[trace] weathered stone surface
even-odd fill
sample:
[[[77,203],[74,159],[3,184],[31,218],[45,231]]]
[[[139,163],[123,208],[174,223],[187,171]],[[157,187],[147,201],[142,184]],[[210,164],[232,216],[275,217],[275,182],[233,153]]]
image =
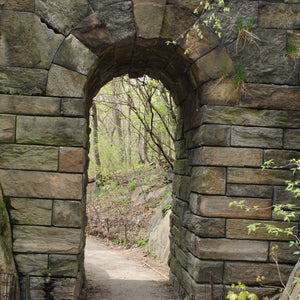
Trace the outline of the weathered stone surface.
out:
[[[29,226],[13,225],[13,234],[14,238],[13,245],[14,252],[39,253],[49,253],[58,254],[62,253],[67,254],[77,254],[80,252],[80,248],[82,235],[82,231],[79,229],[47,227],[37,226]]]
[[[183,200],[187,200],[187,198],[190,192],[191,188],[191,177],[189,176],[174,175],[173,186],[173,193],[179,198]]]
[[[226,284],[230,284],[233,282],[243,281],[242,282],[247,285],[257,285],[256,280],[258,276],[264,276],[263,284],[268,285],[281,285],[279,276],[278,271],[275,264],[256,264],[252,263],[226,262],[225,265],[225,270],[224,279]],[[282,277],[283,282],[286,282],[293,267],[292,265],[280,265],[280,273]]]
[[[45,22],[49,26],[56,29],[57,31],[66,35],[86,16],[90,13],[88,1],[84,0],[67,0],[62,2],[58,2],[54,0],[42,1],[44,0],[35,0],[35,11]]]
[[[228,260],[232,261],[236,260],[259,261],[267,261],[268,257],[268,242],[262,241],[233,240],[227,239],[202,239],[191,233],[187,232],[185,242],[187,247],[190,252],[196,256],[201,259],[224,260]]]
[[[11,208],[10,212],[11,216],[14,221],[14,224],[29,225],[46,225],[50,226],[52,217],[52,200],[37,199],[15,198],[11,198]]]
[[[46,90],[47,79],[48,71],[41,69],[22,68],[12,67],[4,67],[0,66],[0,92],[7,94],[32,95],[44,95]]]
[[[86,76],[54,64],[53,63],[49,72],[47,86],[47,95],[53,96],[72,97],[83,97],[83,91],[84,85],[86,81]]]
[[[282,148],[283,140],[283,131],[282,129],[255,127],[257,128],[251,127],[244,127],[234,126],[231,130],[231,145],[234,146],[251,147],[274,148]]]
[[[271,234],[266,230],[265,225],[271,225],[277,228],[284,229],[290,227],[295,226],[295,232],[297,231],[298,225],[295,223],[289,223],[277,221],[262,221],[244,220],[240,220],[228,219],[226,226],[226,237],[236,239],[244,239],[267,240],[291,240],[291,236],[289,236],[285,233]],[[247,226],[254,223],[260,223],[259,229],[254,232],[248,233],[248,229]]]
[[[188,159],[180,159],[182,160],[177,159],[174,163],[174,172],[175,174],[186,175],[190,175],[191,171],[191,167]]]
[[[61,108],[61,112],[63,116],[80,117],[84,117],[86,114],[86,103],[84,99],[80,98],[79,99],[73,98],[63,98],[62,101]]]
[[[191,160],[193,165],[207,165],[207,166],[211,165],[218,166],[253,166],[260,167],[262,164],[262,159],[263,151],[258,149],[237,148],[227,147],[200,147],[202,148],[197,148],[191,151]]]
[[[222,75],[222,69],[225,68],[228,70],[228,74],[232,74],[234,71],[234,67],[233,63],[231,59],[228,55],[225,49],[226,48],[218,47],[206,55],[197,60],[196,64],[199,70],[198,73],[198,80],[201,82],[205,82],[212,79],[216,79],[221,77]]]
[[[189,273],[197,283],[209,283],[210,281],[210,272],[213,272],[213,277],[214,283],[222,283],[222,278],[224,262],[216,261],[211,261],[201,260],[189,253],[187,255],[187,262],[186,266]]]
[[[134,5],[134,13],[137,30],[137,36],[147,39],[155,38],[159,37],[161,31],[164,14],[165,6],[154,3],[153,4],[151,0],[146,2],[136,3]]]
[[[54,62],[56,64],[64,67],[70,70],[75,71],[82,74],[87,75],[93,64],[97,58],[92,52],[75,37],[73,35],[69,35],[64,41],[64,42],[59,49],[55,57]]]
[[[58,147],[33,146],[29,145],[3,144],[2,146],[0,143],[0,168],[14,169],[35,170],[43,170],[56,171],[58,168]]]
[[[287,149],[291,149],[300,150],[300,130],[295,130],[289,129],[284,132],[284,148]]]
[[[300,110],[300,88],[298,87],[277,85],[255,84],[246,84],[245,87],[247,92],[241,95],[241,106],[257,108],[271,109],[290,110]]]
[[[64,37],[62,35],[56,34],[44,24],[41,21],[35,14],[29,13],[20,13],[8,10],[0,11],[0,24],[2,36],[1,40],[4,46],[0,48],[0,64],[3,66],[26,67],[30,68],[49,69],[54,56]]]
[[[52,276],[74,277],[76,277],[78,272],[78,256],[76,255],[62,255],[50,254],[49,257],[49,269]]]
[[[273,250],[274,252],[275,253],[279,263],[296,263],[298,260],[298,256],[293,252],[297,251],[297,248],[295,247],[290,247],[289,243],[285,242],[272,242],[271,241],[270,246],[269,260],[271,261],[275,260],[272,254]]]
[[[86,150],[82,148],[61,147],[60,146],[59,157],[59,171],[64,172],[82,172],[85,170],[86,164]]]
[[[15,116],[9,115],[0,115],[0,143],[10,142],[14,142],[15,138]]]
[[[198,193],[211,194],[225,194],[226,173],[226,169],[221,167],[193,167],[192,171],[191,182],[191,190]]]
[[[244,198],[233,197],[213,196],[201,196],[201,200],[198,213],[199,215],[209,217],[235,218],[256,219],[270,219],[271,213],[272,199]],[[251,210],[247,211],[244,207],[243,209],[234,204],[230,208],[230,204],[234,201],[240,202],[244,200],[244,205]],[[256,206],[260,208],[256,210],[254,207]]]
[[[0,7],[4,9],[18,10],[21,11],[29,11],[33,12],[34,10],[34,1],[32,0],[2,0],[0,4]]]
[[[172,210],[173,214],[174,214],[179,217],[180,221],[182,221],[186,211],[187,211],[188,205],[188,203],[178,198],[174,197],[173,196],[172,206]]]
[[[264,153],[264,161],[274,160],[274,164],[271,166],[274,167],[289,168],[289,164],[290,160],[294,158],[298,160],[299,158],[300,160],[300,152],[298,151],[275,150],[265,150]],[[300,134],[299,137],[300,139]]]
[[[68,227],[80,227],[81,225],[81,203],[77,201],[61,201],[55,200],[53,206],[53,225],[55,226]]]
[[[48,255],[44,254],[16,254],[15,257],[16,262],[18,270],[18,273],[19,271],[21,275],[30,275],[41,276],[45,275],[46,272],[48,268]]]
[[[225,219],[219,218],[207,218],[198,216],[191,213],[186,213],[184,217],[183,223],[185,227],[195,234],[200,237],[225,237]],[[197,213],[200,215],[199,211]]]
[[[254,184],[279,185],[284,185],[287,180],[292,180],[292,175],[290,171],[286,170],[277,170],[267,169],[263,170],[259,169],[241,168],[229,168],[228,170],[227,179],[228,183]]]
[[[260,5],[259,10],[259,19],[258,19],[260,27],[271,28],[283,28],[287,29],[289,28],[300,29],[300,9],[299,5],[293,4],[273,3],[269,3],[265,2]]]
[[[262,127],[295,128],[300,128],[300,111],[287,111],[265,110],[252,109],[244,108],[221,106],[204,106],[202,109],[202,123],[207,123],[229,125],[256,126]]]
[[[69,146],[85,146],[86,140],[86,120],[82,118],[50,117],[45,117],[17,116],[17,130],[16,137],[17,143],[32,144],[54,145]]]
[[[196,129],[190,131],[186,133],[186,142],[187,148],[195,148],[195,147],[204,145],[209,146],[229,146],[230,144],[230,127],[228,126],[214,125],[202,125],[202,126]]]
[[[239,90],[236,85],[233,78],[224,78],[218,80],[207,83],[202,85],[201,90],[201,103],[205,105],[235,105],[239,103]]]
[[[0,113],[16,114],[37,115],[53,115],[58,116],[60,113],[60,99],[51,97],[34,97],[24,96],[8,95],[0,94]]]
[[[82,197],[82,175],[76,174],[49,173],[45,172],[26,171],[5,170],[0,170],[0,179],[5,195],[13,197],[24,197],[58,199],[71,199],[80,200]]]
[[[271,199],[273,196],[273,187],[271,186],[255,185],[235,184],[227,184],[227,188],[226,192],[227,196],[233,196],[248,197],[263,198],[267,198]]]
[[[286,190],[286,186],[278,186],[274,187],[274,204],[287,204],[289,203],[294,204],[298,207],[300,204],[300,198],[295,198],[295,194],[290,191]]]
[[[188,154],[187,155],[186,144],[185,140],[181,140],[179,141],[175,141],[174,146],[175,144],[175,151],[176,159],[182,159],[187,158]]]

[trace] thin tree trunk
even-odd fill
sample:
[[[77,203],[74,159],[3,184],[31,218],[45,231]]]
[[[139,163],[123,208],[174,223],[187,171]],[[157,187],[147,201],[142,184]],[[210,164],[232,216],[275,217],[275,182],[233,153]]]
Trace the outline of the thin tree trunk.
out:
[[[98,119],[97,108],[95,102],[92,103],[91,112],[93,128],[93,138],[94,148],[93,146],[95,162],[97,167],[97,170],[100,174],[101,172],[101,164],[99,152],[98,137]]]

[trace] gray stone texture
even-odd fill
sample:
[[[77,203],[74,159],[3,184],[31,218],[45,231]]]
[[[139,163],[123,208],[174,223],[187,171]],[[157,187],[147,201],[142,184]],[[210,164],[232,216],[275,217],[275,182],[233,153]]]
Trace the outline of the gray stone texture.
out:
[[[78,270],[79,258],[77,255],[64,255],[50,254],[49,257],[49,269],[52,276],[74,277],[77,277]]]
[[[5,143],[14,142],[15,140],[15,116],[9,115],[0,115],[0,143]]]
[[[287,149],[291,149],[300,150],[300,130],[298,129],[288,129],[290,130],[285,130],[284,135],[284,148]]]
[[[78,117],[82,117],[86,116],[87,111],[86,106],[85,100],[81,98],[78,99],[74,98],[63,98],[62,101],[61,108],[61,112],[63,116]]]
[[[20,11],[29,11],[33,12],[34,10],[34,1],[32,0],[2,0],[0,4],[0,8],[7,9],[15,10]]]
[[[54,226],[67,227],[79,227],[80,229],[81,223],[81,203],[78,201],[61,201],[55,200],[53,206],[53,224]]]
[[[271,186],[257,185],[235,184],[227,184],[227,188],[226,192],[227,196],[251,197],[262,198],[267,198],[272,199],[273,195],[273,187]]]
[[[81,148],[67,147],[60,147],[59,156],[59,171],[63,172],[78,173],[84,172],[84,171],[86,167],[86,158],[87,154],[85,150],[86,149]]]
[[[48,255],[46,254],[16,254],[15,257],[16,262],[20,275],[27,275],[42,276],[47,272],[48,266]]]

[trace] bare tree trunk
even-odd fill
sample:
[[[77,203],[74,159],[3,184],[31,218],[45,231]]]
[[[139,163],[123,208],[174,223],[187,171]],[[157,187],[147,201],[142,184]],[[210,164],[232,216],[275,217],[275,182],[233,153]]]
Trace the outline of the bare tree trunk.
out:
[[[92,119],[93,133],[93,138],[94,148],[93,146],[95,162],[99,173],[101,173],[101,164],[98,145],[98,117],[97,108],[95,102],[92,103],[91,112]]]
[[[130,119],[131,115],[131,110],[129,106],[128,107],[128,113],[127,128],[128,134],[127,151],[127,163],[128,167],[131,167],[132,163],[132,156],[131,158],[132,153],[131,146],[132,148],[131,137],[132,139],[131,128],[131,123]]]

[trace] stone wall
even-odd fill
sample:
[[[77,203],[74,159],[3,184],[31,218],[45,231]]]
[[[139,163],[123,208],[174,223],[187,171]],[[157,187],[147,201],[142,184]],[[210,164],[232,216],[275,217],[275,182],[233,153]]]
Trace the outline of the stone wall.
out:
[[[282,224],[269,208],[271,204],[289,200],[292,196],[285,192],[285,180],[292,175],[288,170],[267,170],[262,172],[260,167],[264,161],[274,158],[281,164],[291,157],[299,158],[300,120],[299,50],[294,57],[287,56],[286,43],[292,39],[295,44],[299,43],[300,1],[275,1],[229,0],[230,14],[219,13],[225,27],[221,41],[209,29],[202,28],[203,40],[192,30],[175,45],[166,45],[165,41],[175,39],[196,21],[193,10],[198,1],[176,0],[121,1],[109,0],[47,0],[1,0],[0,5],[0,180],[4,195],[11,200],[10,215],[12,226],[14,256],[20,276],[31,275],[31,299],[76,299],[82,282],[85,220],[85,193],[88,144],[88,113],[91,100],[101,87],[114,77],[126,74],[135,77],[146,74],[162,81],[170,91],[178,107],[179,119],[177,129],[174,195],[171,235],[170,278],[175,288],[187,299],[210,299],[209,274],[213,271],[215,299],[224,299],[226,287],[240,279],[257,290],[256,275],[265,275],[267,285],[281,285],[269,252],[276,241],[280,242],[279,259],[283,280],[287,278],[295,259],[283,236],[275,237],[262,232],[248,235],[244,226],[254,221]],[[239,18],[256,20],[253,32],[258,38],[237,41],[235,22]],[[250,204],[259,205],[266,209],[248,214],[228,205],[231,200],[245,200]],[[237,89],[233,78],[239,63],[248,70],[244,91]],[[274,293],[276,288],[260,288],[258,294]],[[183,54],[188,47],[194,50],[188,55]],[[225,68],[227,77],[221,79]]]

